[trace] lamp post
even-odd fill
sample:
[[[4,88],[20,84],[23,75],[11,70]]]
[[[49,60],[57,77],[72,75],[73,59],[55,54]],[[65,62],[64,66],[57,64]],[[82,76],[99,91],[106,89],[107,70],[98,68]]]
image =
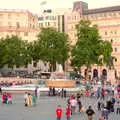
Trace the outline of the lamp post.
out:
[[[100,78],[102,78],[102,69],[104,56],[102,55],[100,55],[99,58],[99,60],[101,60],[100,73]],[[101,82],[104,86],[104,81],[105,80],[101,79]]]
[[[51,66],[51,71],[52,73],[54,69],[53,66],[54,63],[52,62],[54,62],[53,57],[53,53],[52,53],[51,57],[52,59],[50,64]],[[50,42],[50,47],[52,51],[53,52],[53,49],[54,45],[52,39]]]

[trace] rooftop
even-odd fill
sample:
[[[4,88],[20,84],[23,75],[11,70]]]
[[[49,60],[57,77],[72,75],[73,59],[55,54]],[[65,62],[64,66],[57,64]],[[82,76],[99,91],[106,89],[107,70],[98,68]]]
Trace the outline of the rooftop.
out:
[[[95,14],[100,13],[111,12],[116,11],[120,11],[120,6],[110,6],[112,7],[107,7],[94,9],[90,9],[84,10],[83,15]]]

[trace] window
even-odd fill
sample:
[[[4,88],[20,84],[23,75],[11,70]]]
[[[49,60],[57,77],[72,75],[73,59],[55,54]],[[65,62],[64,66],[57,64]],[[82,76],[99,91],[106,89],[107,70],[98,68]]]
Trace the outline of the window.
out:
[[[48,21],[48,26],[50,26],[50,23]]]
[[[33,30],[35,27],[35,25],[33,25]]]
[[[105,31],[105,35],[107,35],[107,31]]]
[[[43,23],[41,23],[41,27],[43,27]]]
[[[113,34],[113,31],[111,31],[111,34]]]
[[[11,27],[12,25],[12,23],[10,22],[8,22],[8,26]]]
[[[117,62],[117,58],[115,58],[115,62]]]
[[[8,18],[10,19],[11,18],[11,14],[8,14]]]
[[[37,62],[33,62],[33,67],[37,67]]]
[[[24,36],[28,36],[28,32],[24,32]]]
[[[31,25],[30,23],[30,27],[31,29]]]
[[[75,21],[77,17],[75,15]]]
[[[16,24],[17,28],[20,28],[20,23],[18,21]]]
[[[113,43],[113,39],[111,39],[111,43]]]
[[[39,21],[41,21],[45,19],[43,17],[39,17],[38,20]]]
[[[114,51],[117,52],[117,48],[114,48]]]

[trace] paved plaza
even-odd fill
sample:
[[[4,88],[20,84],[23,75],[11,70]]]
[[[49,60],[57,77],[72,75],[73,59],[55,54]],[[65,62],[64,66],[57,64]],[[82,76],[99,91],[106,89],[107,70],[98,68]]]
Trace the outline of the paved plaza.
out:
[[[14,103],[11,105],[2,105],[4,104],[0,103],[0,120],[56,120],[55,113],[56,108],[59,103],[62,107],[63,111],[63,115],[62,120],[66,120],[65,115],[65,111],[66,103],[67,99],[66,98],[52,97],[42,96],[39,101],[38,99],[37,106],[35,107],[24,107],[24,99],[23,95],[13,95],[13,99]],[[97,112],[97,107],[96,109],[97,103],[97,99],[95,98],[88,98],[84,97],[82,98],[81,99],[83,106],[84,104],[85,109],[89,106],[87,105],[92,105],[96,113],[94,116],[94,120],[98,120],[98,117],[100,113]],[[77,113],[74,115],[72,115],[72,120],[87,120],[86,114],[84,113]],[[112,113],[109,120],[120,120],[120,115],[116,115],[115,113]]]

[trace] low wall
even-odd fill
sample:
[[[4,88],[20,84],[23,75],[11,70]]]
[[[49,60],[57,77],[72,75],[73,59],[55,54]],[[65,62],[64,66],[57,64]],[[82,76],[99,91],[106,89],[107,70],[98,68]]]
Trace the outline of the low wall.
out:
[[[9,82],[7,83],[15,81],[17,84],[17,82],[21,82],[26,83],[24,82],[35,83],[33,84],[37,83],[37,79],[24,78],[10,77],[0,77],[0,83],[3,82]]]
[[[47,80],[46,83],[46,87],[50,87],[61,88],[71,88],[75,87],[75,81],[69,80]]]

